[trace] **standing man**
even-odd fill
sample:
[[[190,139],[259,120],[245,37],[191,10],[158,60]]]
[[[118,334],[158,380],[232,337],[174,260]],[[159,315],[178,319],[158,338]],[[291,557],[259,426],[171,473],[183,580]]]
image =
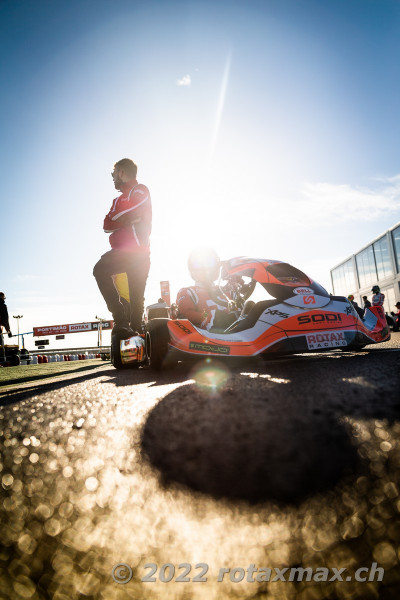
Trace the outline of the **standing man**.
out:
[[[0,333],[1,335],[2,328],[3,326],[6,331],[7,332],[9,337],[12,337],[12,334],[10,328],[9,322],[9,318],[7,306],[5,303],[6,295],[2,292],[0,292]]]
[[[144,299],[144,292],[150,266],[150,248],[149,243],[152,221],[152,210],[150,194],[147,187],[137,182],[137,166],[131,159],[125,158],[115,163],[112,173],[115,188],[120,191],[121,195],[114,199],[111,208],[104,221],[104,231],[111,234],[109,238],[111,250],[104,254],[94,267],[93,273],[102,294],[109,310],[113,314],[114,324],[113,332],[119,335],[128,337],[142,331],[141,327]],[[130,309],[127,315],[113,281],[112,276],[121,273],[127,273],[130,301]]]
[[[369,301],[367,296],[364,296],[362,297],[363,301],[364,310],[371,307],[371,302]]]
[[[363,296],[362,299],[363,301],[364,315],[366,314],[366,310],[371,307],[371,302],[369,301],[367,296]]]
[[[0,345],[2,349],[2,357],[5,362],[6,358],[4,342],[2,331],[3,326],[7,332],[9,337],[12,337],[12,335],[9,324],[9,318],[7,306],[5,303],[5,294],[2,292],[0,292]]]
[[[358,304],[354,299],[354,295],[351,294],[347,296],[348,299],[353,306],[360,318],[363,318],[364,312],[364,310],[360,308]]]

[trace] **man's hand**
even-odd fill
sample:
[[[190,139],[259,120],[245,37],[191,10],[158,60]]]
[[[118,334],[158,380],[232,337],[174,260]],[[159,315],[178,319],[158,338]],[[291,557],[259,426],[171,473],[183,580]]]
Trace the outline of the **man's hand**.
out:
[[[12,335],[11,331],[6,332],[8,333],[8,337],[10,338],[14,336]]]

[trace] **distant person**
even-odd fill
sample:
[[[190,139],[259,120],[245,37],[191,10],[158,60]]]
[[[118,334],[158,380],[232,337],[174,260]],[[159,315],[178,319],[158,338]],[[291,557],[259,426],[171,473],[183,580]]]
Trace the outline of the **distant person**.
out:
[[[354,295],[351,294],[347,297],[349,301],[350,301],[360,318],[363,318],[364,314],[364,312],[358,304],[354,299]]]
[[[10,328],[9,322],[9,318],[7,306],[5,303],[6,295],[2,292],[0,292],[0,336],[2,332],[2,328],[3,328],[7,331],[8,337],[12,337],[12,334]]]
[[[372,301],[372,305],[375,306],[383,306],[384,302],[385,296],[384,294],[380,292],[380,288],[378,285],[374,285],[371,290],[373,292]]]
[[[394,332],[398,332],[400,329],[400,302],[397,302],[395,306],[396,306],[397,312],[391,312],[392,317],[393,321],[393,330]]]
[[[363,312],[364,310],[363,316],[365,316],[367,308],[370,308],[371,306],[371,302],[369,301],[367,296],[363,296],[362,298],[363,302]]]
[[[363,302],[364,310],[371,307],[371,302],[369,301],[367,296],[363,296],[362,298]]]
[[[152,225],[152,209],[150,193],[147,187],[137,182],[137,166],[131,159],[125,158],[115,163],[112,173],[115,188],[122,193],[113,200],[111,208],[104,221],[104,231],[111,234],[109,240],[112,249],[104,254],[94,267],[93,273],[100,291],[104,298],[108,309],[113,314],[114,324],[113,332],[126,338],[142,331],[142,320],[144,300],[144,292],[150,266],[150,236]],[[113,281],[112,276],[121,273],[126,273],[128,282],[130,301],[129,312],[121,302]]]

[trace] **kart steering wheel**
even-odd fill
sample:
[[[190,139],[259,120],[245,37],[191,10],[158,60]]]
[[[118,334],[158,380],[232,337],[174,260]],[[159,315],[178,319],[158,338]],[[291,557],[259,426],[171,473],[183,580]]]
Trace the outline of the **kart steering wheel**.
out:
[[[255,280],[251,280],[248,284],[243,283],[241,288],[239,291],[240,296],[243,303],[251,296],[256,286],[256,282]]]
[[[252,294],[256,285],[256,280],[251,280],[248,284],[244,283],[242,276],[236,276],[234,275],[228,278],[228,284],[232,289],[234,293],[234,297],[232,299],[238,306],[241,309],[246,301]]]

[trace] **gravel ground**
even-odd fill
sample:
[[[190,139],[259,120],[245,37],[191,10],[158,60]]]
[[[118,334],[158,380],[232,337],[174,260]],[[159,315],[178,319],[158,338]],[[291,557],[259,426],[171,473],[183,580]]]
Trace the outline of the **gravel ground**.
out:
[[[400,595],[400,410],[400,334],[394,334],[391,341],[362,352],[301,355],[266,362],[253,362],[232,368],[212,362],[159,374],[144,369],[117,372],[110,366],[70,380],[32,387],[0,396],[0,519],[2,548],[0,552],[0,598],[25,599],[177,600],[274,599],[398,599]],[[356,569],[374,564],[385,572],[382,579],[360,582],[355,580]],[[271,581],[275,576],[289,578],[290,568],[314,568],[311,581]],[[111,575],[114,564],[125,563],[132,569],[132,579],[126,584],[116,583]],[[152,582],[141,581],[151,571],[147,563],[159,565]],[[131,573],[126,567],[113,573],[116,579]],[[209,566],[202,582],[192,581],[205,570],[199,563]],[[334,569],[346,568],[340,576],[348,581],[338,581]],[[186,571],[188,581],[175,581]]]

